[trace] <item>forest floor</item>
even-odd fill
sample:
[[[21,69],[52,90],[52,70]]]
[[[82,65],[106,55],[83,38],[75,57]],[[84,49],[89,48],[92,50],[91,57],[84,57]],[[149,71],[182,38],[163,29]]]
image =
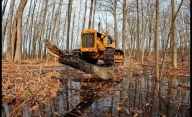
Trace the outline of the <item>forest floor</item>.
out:
[[[61,63],[49,61],[47,62],[44,60],[23,60],[21,65],[13,64],[8,63],[6,60],[2,60],[2,100],[3,104],[9,104],[14,103],[16,104],[18,108],[17,109],[21,108],[24,103],[29,103],[33,105],[39,102],[48,100],[48,99],[56,97],[61,83],[59,79],[56,77],[60,77],[60,73],[63,72],[62,77],[62,78],[67,79],[76,77],[75,76],[74,71],[79,78],[80,76],[76,73],[81,73],[82,75],[81,76],[85,78],[86,77],[90,77],[89,75],[75,69],[69,69],[68,73],[65,69]],[[124,65],[121,66],[123,71],[127,72],[137,73],[140,75],[144,75],[149,72],[154,71],[155,67],[154,57],[147,56],[144,60],[144,64],[137,63],[135,59],[131,57],[126,57],[125,60]],[[187,56],[181,60],[179,60],[178,65],[178,69],[173,69],[171,66],[171,61],[170,57],[167,57],[163,73],[164,76],[169,75],[186,76],[190,77],[190,58],[191,57]],[[130,77],[132,76],[128,76],[126,77]]]

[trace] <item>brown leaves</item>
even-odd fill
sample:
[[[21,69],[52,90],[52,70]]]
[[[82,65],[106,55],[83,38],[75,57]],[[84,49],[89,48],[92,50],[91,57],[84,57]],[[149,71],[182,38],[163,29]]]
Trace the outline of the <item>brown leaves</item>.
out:
[[[39,100],[39,101],[46,98],[47,94],[48,91],[50,95],[49,99],[57,96],[57,91],[61,83],[54,79],[51,79],[51,75],[53,75],[58,72],[48,70],[50,71],[46,72],[43,69],[39,70],[39,67],[34,65],[22,65],[6,64],[2,64],[5,66],[2,66],[3,70],[2,75],[3,76],[2,81],[3,82],[2,87],[2,94],[7,96],[2,99],[3,103],[7,103],[11,101],[14,97],[17,99],[15,100],[24,100],[30,98],[32,98],[32,100]],[[44,74],[43,76],[40,72],[41,72],[41,70]],[[13,95],[14,95],[16,96],[12,96]]]
[[[30,112],[37,109],[38,107],[38,105],[35,105],[33,106],[28,109],[29,111]]]

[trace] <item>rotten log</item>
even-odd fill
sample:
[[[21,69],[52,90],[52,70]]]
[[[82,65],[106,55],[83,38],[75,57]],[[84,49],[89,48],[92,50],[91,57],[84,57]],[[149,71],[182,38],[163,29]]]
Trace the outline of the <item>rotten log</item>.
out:
[[[46,39],[43,40],[48,49],[48,53],[49,53],[54,56],[60,58],[58,59],[59,63],[67,65],[76,69],[78,69],[88,74],[91,74],[96,77],[100,79],[104,79],[105,80],[109,79],[113,79],[117,77],[117,76],[116,72],[119,70],[115,67],[114,68],[112,67],[107,67],[109,68],[104,67],[100,67],[96,65],[91,64],[85,61],[78,58],[77,56],[73,55],[65,50],[66,51],[64,51],[60,49],[56,46],[52,44]]]

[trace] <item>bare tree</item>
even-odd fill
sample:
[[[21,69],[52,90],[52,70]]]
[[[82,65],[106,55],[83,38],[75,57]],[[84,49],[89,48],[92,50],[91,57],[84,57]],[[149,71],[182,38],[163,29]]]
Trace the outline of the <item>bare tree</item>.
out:
[[[158,33],[159,29],[158,31],[159,25],[159,0],[156,0],[156,15],[155,30],[155,76],[158,81],[159,79],[159,44]]]
[[[171,0],[172,12],[172,18],[173,24],[172,37],[173,49],[172,47],[173,51],[172,62],[173,68],[177,68],[177,39],[176,24],[176,20],[174,20],[174,17],[176,13],[175,12],[175,7],[174,3],[175,5],[174,0]]]
[[[91,24],[92,21],[92,17],[93,7],[93,0],[91,0],[91,3],[89,16],[88,29],[92,28],[91,27],[92,22]]]
[[[140,59],[140,44],[139,31],[139,5],[138,0],[136,0],[137,4],[137,58],[136,58],[138,62]]]
[[[33,36],[32,41],[32,47],[31,58],[34,58],[35,56],[36,51],[37,39],[39,31],[38,30],[39,24],[38,23],[38,19],[42,16],[39,16],[39,13],[41,12],[37,12],[36,16],[34,20],[35,20],[34,23],[33,27],[34,25],[32,36]],[[40,11],[40,7],[41,5],[39,1],[38,10],[39,11]]]
[[[47,11],[48,4],[48,0],[45,1],[44,11],[42,24],[41,29],[42,27],[41,31],[42,29],[41,33],[42,32],[40,39],[42,40],[43,39],[45,34],[44,35],[45,31],[45,22]],[[46,48],[45,46],[44,48],[42,46],[41,51],[41,61],[43,58],[43,49],[45,50]]]
[[[117,21],[117,0],[114,0],[114,16],[113,14],[114,18],[114,33],[115,43],[115,47],[118,48],[119,42],[118,38],[118,34]]]
[[[77,34],[76,39],[76,47],[77,47],[81,44],[78,44],[78,42],[80,31],[80,22],[78,22]],[[80,6],[79,13],[81,10],[81,2],[83,1],[80,1]],[[80,12],[78,15],[78,19],[80,19],[80,14],[81,16]]]
[[[86,15],[87,9],[87,0],[85,2],[85,8],[83,20],[82,30],[86,29],[85,28]]]
[[[2,15],[2,20],[3,19],[4,14],[7,4],[8,0],[4,0],[3,8],[2,9],[2,13],[1,11]],[[1,19],[1,23],[2,21]],[[2,1],[3,3],[3,0]]]
[[[21,32],[22,24],[22,19],[24,8],[27,2],[27,0],[21,0],[17,10],[16,15],[14,19],[13,27],[12,36],[12,44],[13,46],[12,51],[13,49],[12,58],[12,62],[19,63],[21,63],[21,54],[22,38],[22,30]]]
[[[70,52],[73,48],[74,38],[74,30],[75,18],[75,13],[74,11],[73,18],[72,26],[71,39],[71,43]]]
[[[34,1],[33,5],[34,3],[33,8],[31,15],[30,27],[28,37],[29,35],[29,45],[28,49],[29,47],[28,51],[28,55],[31,55],[32,53],[31,54],[32,50],[31,52],[32,47],[31,49],[32,44],[32,40],[33,36],[32,32],[33,32],[34,19],[34,15],[36,6],[36,0],[34,0]]]
[[[141,7],[142,13],[142,49],[141,62],[143,65],[144,54],[145,44],[145,40],[146,36],[145,38],[146,33],[146,29],[148,22],[148,20],[146,19],[144,19],[144,6],[142,2],[142,0],[141,1],[141,5],[142,9]],[[146,24],[145,26],[143,25]],[[145,23],[144,24],[144,22],[145,22]]]
[[[97,0],[94,0],[94,4],[93,15],[92,25],[92,29],[96,28],[94,27],[95,21],[95,13],[97,4]]]
[[[69,0],[68,5],[68,20],[67,33],[67,43],[66,47],[67,47],[66,49],[69,53],[69,38],[70,30],[71,16],[72,8],[72,4],[73,0]]]
[[[126,4],[126,0],[123,0],[123,17],[122,30],[122,49],[124,52],[125,54],[126,52],[125,53],[126,40],[126,23],[127,13]]]

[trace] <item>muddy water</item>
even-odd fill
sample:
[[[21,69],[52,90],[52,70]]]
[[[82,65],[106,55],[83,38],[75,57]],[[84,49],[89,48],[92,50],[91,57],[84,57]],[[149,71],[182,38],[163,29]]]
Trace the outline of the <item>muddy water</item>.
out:
[[[128,78],[125,78],[120,81],[89,81],[89,83],[84,81],[80,82],[69,80],[64,81],[59,91],[58,97],[53,99],[46,102],[38,103],[35,110],[29,108],[33,105],[24,105],[20,112],[15,113],[15,116],[34,117],[56,117],[60,116],[69,117],[76,117],[80,116],[89,117],[131,117],[135,116],[146,117],[162,117],[164,114],[168,117],[190,117],[190,82],[189,77],[176,77],[172,76],[168,77],[163,77],[159,83],[156,83],[156,87],[154,87],[155,83],[154,77],[150,75],[148,76],[140,76]],[[9,116],[10,112],[14,109],[14,105],[2,105],[2,116],[4,117]]]

